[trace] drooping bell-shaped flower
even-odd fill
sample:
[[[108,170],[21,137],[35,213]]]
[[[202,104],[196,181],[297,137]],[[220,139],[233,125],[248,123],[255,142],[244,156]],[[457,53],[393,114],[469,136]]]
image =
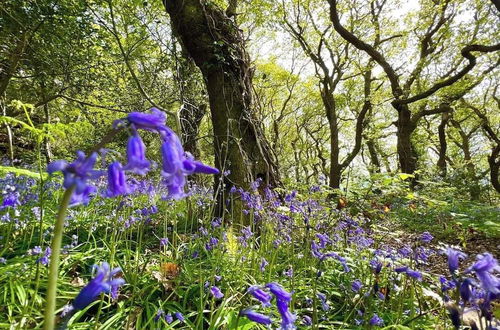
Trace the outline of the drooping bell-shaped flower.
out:
[[[249,288],[248,291],[254,297],[262,303],[262,305],[266,307],[271,306],[270,302],[272,298],[270,294],[263,290],[258,286],[254,285]]]
[[[97,270],[97,274],[80,292],[73,302],[72,307],[73,305],[74,310],[80,310],[86,307],[98,297],[102,293],[116,293],[118,288],[125,283],[124,279],[114,277],[121,271],[119,267],[111,270],[109,264],[104,262],[99,266],[94,266]]]
[[[128,162],[124,169],[125,170],[131,171],[137,174],[144,175],[149,171],[150,163],[146,158],[145,154],[146,148],[144,143],[141,138],[138,134],[133,134],[129,139],[127,145],[127,160]]]
[[[221,291],[217,286],[212,286],[210,290],[211,293],[215,299],[221,299],[225,296],[224,295]]]
[[[118,162],[114,162],[108,166],[108,189],[106,193],[106,197],[115,197],[119,195],[124,195],[129,193],[129,190],[126,181],[125,173],[120,163]]]
[[[129,123],[133,125],[136,129],[155,130],[159,129],[165,125],[166,118],[166,114],[162,111],[156,108],[152,108],[150,113],[137,112],[133,112],[129,113],[126,119]]]
[[[287,330],[296,328],[294,324],[296,320],[296,315],[289,311],[289,303],[292,298],[292,293],[286,291],[282,286],[275,282],[270,282],[266,286],[276,298],[276,303],[279,314],[280,313],[282,320],[281,325],[281,329]]]
[[[476,275],[480,281],[482,288],[486,291],[495,294],[500,294],[500,279],[492,273],[496,272],[500,272],[500,267],[497,260],[489,253],[485,253],[476,257],[477,261],[473,265],[467,269],[467,272],[473,271]]]
[[[218,174],[220,171],[195,160],[190,154],[185,153],[180,140],[174,132],[167,127],[163,127],[160,131],[163,141],[161,148],[162,158],[163,156],[162,172],[161,172],[168,189],[170,198],[177,199],[184,196],[184,188],[186,181],[185,176],[196,173],[209,174]]]
[[[465,259],[467,255],[464,253],[458,250],[448,247],[444,252],[444,254],[446,254],[448,258],[448,266],[451,274],[453,274],[458,270],[459,266],[459,261]]]
[[[93,153],[87,157],[85,155],[82,151],[77,151],[77,159],[73,162],[69,164],[63,160],[54,161],[47,166],[47,171],[50,175],[57,171],[61,171],[64,176],[63,186],[67,189],[74,185],[75,185],[75,194],[81,194],[87,187],[87,180],[97,178],[102,175],[102,172],[93,169],[97,158],[97,153]]]
[[[69,206],[71,207],[83,204],[83,205],[87,205],[90,201],[92,195],[96,193],[97,189],[97,188],[93,186],[87,185],[83,192],[82,193],[78,193],[74,192],[71,197]]]
[[[240,312],[240,316],[244,316],[248,318],[250,320],[256,322],[260,324],[269,325],[273,322],[272,321],[269,316],[256,312],[250,309],[245,309]]]

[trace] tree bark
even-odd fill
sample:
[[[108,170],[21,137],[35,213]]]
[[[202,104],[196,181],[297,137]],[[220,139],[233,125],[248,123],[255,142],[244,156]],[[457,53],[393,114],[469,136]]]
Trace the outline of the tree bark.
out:
[[[439,147],[439,157],[437,163],[438,170],[441,177],[445,178],[447,174],[447,167],[446,156],[447,150],[446,127],[449,120],[449,112],[445,112],[441,114],[441,121],[438,127]]]
[[[367,146],[370,159],[370,166],[369,171],[373,173],[380,173],[381,171],[381,167],[376,148],[374,139],[366,139],[365,137],[366,142],[366,146]]]
[[[410,111],[407,105],[401,105],[398,110],[397,133],[397,150],[401,172],[404,173],[413,174],[417,168],[417,162],[418,156],[412,141],[412,135],[417,126],[412,120]]]
[[[500,181],[499,177],[500,173],[500,144],[497,144],[496,147],[492,148],[492,152],[488,158],[488,162],[490,167],[490,177],[491,183],[495,190],[499,193],[500,193]]]
[[[247,189],[252,181],[259,178],[273,187],[280,184],[277,168],[277,163],[272,154],[252,107],[252,71],[248,54],[245,49],[241,32],[235,22],[225,15],[224,11],[213,4],[198,0],[162,0],[170,17],[175,35],[180,39],[189,55],[200,69],[205,80],[208,94],[214,134],[215,166],[223,171],[230,170],[230,174],[224,177],[225,188],[227,192],[233,185]],[[223,206],[224,200],[218,200]]]
[[[339,145],[339,137],[338,126],[335,101],[332,91],[328,88],[328,83],[323,83],[324,87],[321,91],[321,95],[322,99],[325,109],[327,118],[329,123],[330,139],[330,161],[329,182],[329,186],[333,189],[339,189],[340,187],[342,167],[339,161],[339,154],[340,150]]]

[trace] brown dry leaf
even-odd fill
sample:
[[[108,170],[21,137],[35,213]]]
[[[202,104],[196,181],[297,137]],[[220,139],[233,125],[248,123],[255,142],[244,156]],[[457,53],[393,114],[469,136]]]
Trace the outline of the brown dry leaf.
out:
[[[151,271],[152,275],[157,281],[161,283],[166,290],[171,290],[173,287],[173,281],[180,273],[181,269],[179,265],[169,262],[160,264],[160,271]]]

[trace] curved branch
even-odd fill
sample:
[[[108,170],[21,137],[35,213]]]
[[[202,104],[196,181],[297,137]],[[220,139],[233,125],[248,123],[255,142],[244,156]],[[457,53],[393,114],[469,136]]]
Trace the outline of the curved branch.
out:
[[[382,67],[389,79],[393,96],[397,99],[403,94],[397,73],[387,61],[383,55],[372,46],[366,43],[342,26],[337,9],[337,0],[328,0],[330,7],[330,18],[335,29],[339,34],[343,38],[350,43],[356,48],[366,52],[370,57]]]
[[[394,103],[399,104],[409,104],[428,97],[432,95],[439,90],[445,87],[449,86],[453,84],[463,77],[470,71],[473,69],[477,62],[477,57],[471,53],[474,51],[485,53],[492,52],[500,50],[500,44],[489,46],[473,44],[464,47],[461,51],[462,56],[466,58],[470,62],[456,74],[442,81],[437,83],[433,86],[427,90],[421,93],[409,98],[403,100],[399,99],[394,101]]]

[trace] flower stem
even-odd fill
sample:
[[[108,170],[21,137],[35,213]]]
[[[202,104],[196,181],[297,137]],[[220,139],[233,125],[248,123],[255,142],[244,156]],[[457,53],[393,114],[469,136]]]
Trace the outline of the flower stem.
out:
[[[51,256],[49,268],[49,274],[46,304],[44,319],[44,330],[50,330],[54,329],[55,321],[56,300],[57,292],[57,283],[60,257],[61,245],[67,208],[70,202],[70,199],[76,187],[72,186],[65,191],[60,204],[54,229],[54,234],[51,246]]]

